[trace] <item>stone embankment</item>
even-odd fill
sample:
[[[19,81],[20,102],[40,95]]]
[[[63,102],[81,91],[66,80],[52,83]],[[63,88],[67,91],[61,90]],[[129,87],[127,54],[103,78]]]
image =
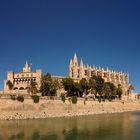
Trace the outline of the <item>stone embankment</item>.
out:
[[[103,102],[99,103],[98,101],[92,101],[94,100],[88,101],[87,100],[85,104],[84,105],[84,101],[79,99],[77,104],[73,104],[68,101],[65,102],[67,103],[64,103],[60,100],[51,100],[41,99],[39,103],[38,104],[34,104],[32,100],[33,99],[24,99],[26,100],[22,103],[18,102],[19,101],[14,101],[10,99],[0,99],[0,119],[3,120],[22,119],[35,119],[42,118],[61,117],[69,117],[85,115],[103,114],[110,113],[116,113],[132,111],[140,111],[140,101],[129,101],[121,102],[123,101],[107,102]]]

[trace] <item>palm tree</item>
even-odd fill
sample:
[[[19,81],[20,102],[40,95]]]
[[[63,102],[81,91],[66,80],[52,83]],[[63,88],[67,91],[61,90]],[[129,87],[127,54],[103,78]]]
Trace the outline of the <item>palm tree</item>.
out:
[[[130,84],[128,88],[128,95],[132,93],[133,90],[134,92],[134,86]]]
[[[120,99],[121,99],[123,92],[122,87],[119,83],[118,86],[116,89],[116,94],[119,98]]]
[[[41,80],[41,84],[40,91],[42,92],[42,96],[55,96],[57,91],[57,88],[53,85],[55,85],[53,80],[52,79],[50,74],[48,73],[43,75],[42,74]]]
[[[13,91],[14,86],[12,82],[9,80],[6,82],[6,84],[11,92],[12,89]]]
[[[31,81],[31,82],[28,88],[28,93],[32,93],[32,95],[36,94],[38,90],[37,89],[37,83],[35,81]]]

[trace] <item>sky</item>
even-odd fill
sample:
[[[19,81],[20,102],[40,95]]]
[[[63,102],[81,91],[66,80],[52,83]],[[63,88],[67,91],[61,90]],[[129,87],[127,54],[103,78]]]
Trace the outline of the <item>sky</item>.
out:
[[[140,92],[140,37],[140,10],[139,6],[140,4],[139,0],[11,0],[0,0],[0,89],[3,90],[3,82],[6,77],[6,73],[11,70],[16,72],[21,71],[26,61],[32,62],[33,70],[41,68],[44,74],[48,72],[53,75],[68,76],[68,66],[71,59],[76,51],[79,61],[82,57],[85,64],[94,65],[103,67],[119,71],[128,72],[130,76],[130,82],[135,88],[135,92]]]

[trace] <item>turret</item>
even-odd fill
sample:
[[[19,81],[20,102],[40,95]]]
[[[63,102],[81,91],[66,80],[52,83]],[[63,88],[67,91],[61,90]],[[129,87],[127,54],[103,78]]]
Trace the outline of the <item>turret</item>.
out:
[[[78,66],[78,61],[76,53],[74,55],[73,64],[74,66]]]
[[[69,77],[71,77],[72,79],[73,75],[73,62],[71,58],[69,66]]]
[[[80,68],[79,75],[80,79],[84,78],[84,66],[82,58],[81,57]]]
[[[23,72],[31,72],[31,68],[28,63],[27,60],[24,68],[23,66]]]
[[[69,67],[70,69],[73,65],[73,63],[72,58],[70,61]]]
[[[81,67],[85,66],[83,65],[83,61],[81,57],[80,67]]]

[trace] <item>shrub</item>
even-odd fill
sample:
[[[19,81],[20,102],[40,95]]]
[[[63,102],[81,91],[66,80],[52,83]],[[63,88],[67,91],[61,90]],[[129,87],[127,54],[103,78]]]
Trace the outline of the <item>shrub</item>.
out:
[[[75,104],[77,103],[77,96],[72,96],[72,103]]]
[[[24,102],[24,97],[21,95],[17,97],[17,100],[20,102]]]
[[[69,103],[71,103],[71,97],[68,98]]]
[[[14,100],[16,100],[16,96],[14,95],[10,95],[12,100],[16,101]]]
[[[103,98],[102,101],[105,102],[105,98]]]
[[[100,104],[102,100],[102,99],[99,97],[98,100]]]
[[[86,104],[86,100],[84,100],[84,106]]]
[[[39,103],[40,97],[38,95],[34,95],[32,96],[31,96],[33,100],[34,103]]]
[[[114,96],[109,96],[108,99],[109,103],[110,102],[114,99]]]
[[[65,94],[61,94],[61,99],[63,102],[64,104],[66,100]]]
[[[112,100],[112,98],[108,98],[108,101],[111,102]]]
[[[54,96],[50,96],[50,100],[54,100]]]

